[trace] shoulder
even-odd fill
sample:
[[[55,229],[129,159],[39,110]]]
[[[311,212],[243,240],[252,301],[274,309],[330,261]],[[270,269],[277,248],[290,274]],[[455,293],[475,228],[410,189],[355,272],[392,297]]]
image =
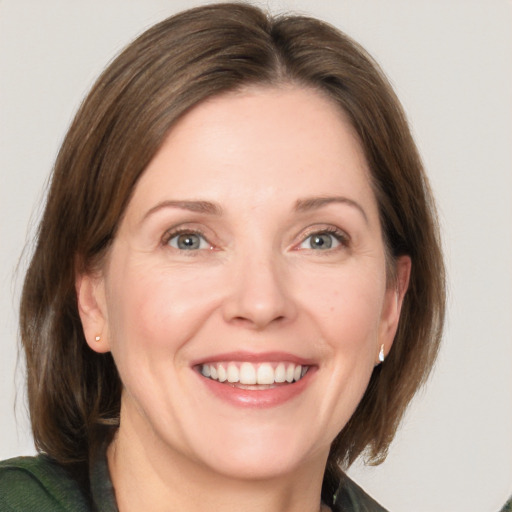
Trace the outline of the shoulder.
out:
[[[89,508],[77,484],[67,473],[63,468],[44,455],[33,457],[20,457],[0,462],[0,512],[88,512]]]
[[[343,480],[335,495],[333,511],[338,512],[344,511],[357,512],[388,512],[380,505],[352,480],[348,476],[344,476]]]
[[[512,512],[512,495],[500,511],[501,512]]]

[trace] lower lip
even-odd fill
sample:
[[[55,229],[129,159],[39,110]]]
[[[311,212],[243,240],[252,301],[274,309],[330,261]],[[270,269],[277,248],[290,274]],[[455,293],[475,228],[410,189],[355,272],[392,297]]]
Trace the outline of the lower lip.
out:
[[[293,399],[303,392],[310,383],[313,377],[314,372],[314,368],[310,367],[307,373],[300,380],[290,384],[279,385],[275,387],[264,389],[256,389],[252,390],[235,387],[227,383],[222,383],[205,377],[198,373],[198,376],[207,388],[215,395],[219,398],[237,407],[258,408],[269,408],[281,405]]]

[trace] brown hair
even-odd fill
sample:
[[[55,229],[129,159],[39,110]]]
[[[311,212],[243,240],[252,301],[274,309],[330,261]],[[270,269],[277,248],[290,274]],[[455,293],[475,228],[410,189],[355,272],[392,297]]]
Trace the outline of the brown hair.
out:
[[[26,354],[29,404],[36,447],[65,465],[87,461],[92,446],[97,440],[98,425],[117,424],[122,386],[111,355],[99,355],[88,348],[78,314],[74,274],[94,268],[108,250],[135,185],[177,119],[204,99],[253,84],[272,85],[291,83],[323,91],[346,112],[361,141],[370,168],[390,260],[406,253],[412,258],[412,272],[395,341],[386,363],[374,369],[367,391],[351,419],[333,442],[325,479],[335,479],[339,466],[347,467],[364,451],[371,462],[382,461],[408,404],[430,372],[438,350],[444,315],[444,270],[433,199],[403,111],[386,78],[371,57],[351,39],[326,23],[305,16],[269,16],[259,9],[245,4],[225,3],[191,9],[155,25],[126,48],[102,74],[80,108],[63,143],[54,168],[46,207],[38,232],[37,245],[25,279],[20,314],[21,335]]]

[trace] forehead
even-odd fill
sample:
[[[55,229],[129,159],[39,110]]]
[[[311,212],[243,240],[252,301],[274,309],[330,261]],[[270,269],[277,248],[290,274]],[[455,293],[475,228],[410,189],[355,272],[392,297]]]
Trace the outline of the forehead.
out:
[[[133,199],[137,204],[139,197],[149,195],[162,196],[171,194],[177,196],[217,196],[221,200],[250,190],[252,197],[278,194],[283,200],[291,194],[323,195],[349,192],[356,195],[371,193],[368,167],[360,141],[343,111],[327,96],[315,90],[288,85],[279,87],[252,87],[211,98],[197,105],[177,122],[144,172],[137,186]]]
[[[286,149],[293,149],[304,156],[319,149],[324,149],[324,155],[334,156],[336,152],[358,159],[361,166],[366,167],[366,163],[363,153],[361,143],[352,126],[347,115],[337,103],[323,92],[307,87],[301,87],[291,84],[284,84],[280,86],[251,86],[212,97],[198,104],[180,119],[169,133],[164,145],[176,145],[206,136],[208,140],[234,144],[225,147],[226,157],[235,153],[237,147],[246,152],[251,148],[241,142],[252,141],[252,149],[255,154],[281,147],[283,156]],[[271,156],[276,156],[278,152],[274,151]]]

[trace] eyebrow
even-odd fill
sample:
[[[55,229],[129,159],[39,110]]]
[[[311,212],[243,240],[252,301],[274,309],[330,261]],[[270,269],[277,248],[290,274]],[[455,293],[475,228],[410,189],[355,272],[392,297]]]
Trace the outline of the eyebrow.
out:
[[[187,200],[166,200],[159,203],[146,212],[142,220],[143,221],[156,212],[162,209],[169,208],[176,208],[194,212],[218,216],[222,215],[222,208],[217,204],[209,201],[199,200],[195,201]],[[307,212],[313,210],[319,209],[330,204],[335,203],[345,204],[354,208],[359,211],[368,224],[368,218],[364,209],[360,204],[353,200],[342,196],[331,196],[325,197],[321,196],[319,197],[314,197],[298,199],[295,204],[294,210],[298,212]]]
[[[176,208],[194,212],[220,216],[222,213],[222,208],[217,204],[207,201],[200,200],[196,201],[182,200],[166,200],[159,203],[149,210],[147,211],[142,220],[143,221],[156,212],[162,209],[169,208]]]
[[[313,210],[319,209],[325,206],[335,203],[345,204],[354,208],[361,213],[366,223],[368,223],[368,217],[363,207],[357,202],[344,196],[329,196],[325,197],[322,196],[318,197],[311,197],[297,200],[295,206],[295,211],[302,212],[307,212]]]

